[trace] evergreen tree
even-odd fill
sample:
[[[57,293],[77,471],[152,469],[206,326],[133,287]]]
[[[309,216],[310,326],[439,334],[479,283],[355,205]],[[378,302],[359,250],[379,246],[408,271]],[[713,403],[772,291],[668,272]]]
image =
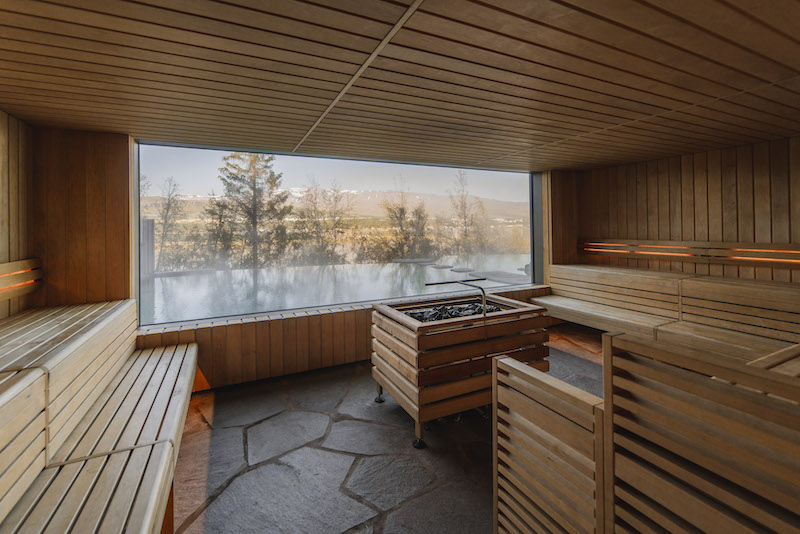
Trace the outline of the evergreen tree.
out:
[[[285,220],[292,208],[287,204],[288,192],[280,191],[282,174],[274,172],[272,167],[274,156],[263,154],[234,152],[223,158],[224,166],[220,170],[220,177],[225,189],[225,198],[235,208],[241,240],[244,246],[241,265],[256,268],[272,263],[282,258],[289,242]]]
[[[203,212],[206,223],[207,243],[207,266],[218,269],[230,267],[234,242],[235,222],[235,213],[233,207],[227,198],[214,196],[213,192],[210,202]]]

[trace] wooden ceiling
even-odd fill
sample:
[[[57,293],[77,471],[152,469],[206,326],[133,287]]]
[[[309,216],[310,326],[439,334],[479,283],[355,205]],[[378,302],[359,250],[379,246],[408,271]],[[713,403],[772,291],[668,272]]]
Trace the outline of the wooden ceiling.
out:
[[[149,141],[369,159],[520,170],[598,166],[712,149],[795,135],[800,132],[800,3],[794,0],[382,0],[61,0],[57,1],[3,0],[0,4],[0,108],[33,123],[84,129],[122,132]]]

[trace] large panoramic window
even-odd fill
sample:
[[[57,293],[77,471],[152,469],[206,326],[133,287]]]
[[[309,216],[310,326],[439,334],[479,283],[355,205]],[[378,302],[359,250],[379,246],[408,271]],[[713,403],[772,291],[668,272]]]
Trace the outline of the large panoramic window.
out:
[[[143,325],[332,305],[465,289],[457,285],[425,285],[432,282],[485,277],[484,288],[531,282],[529,183],[527,174],[173,147],[141,144],[140,149],[140,320]]]

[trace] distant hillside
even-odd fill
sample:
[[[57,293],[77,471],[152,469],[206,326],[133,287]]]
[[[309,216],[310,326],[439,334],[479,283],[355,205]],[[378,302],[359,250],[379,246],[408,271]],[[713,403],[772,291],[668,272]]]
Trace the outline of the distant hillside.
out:
[[[391,191],[350,191],[353,206],[354,214],[363,217],[379,217],[385,215],[382,206],[383,202],[397,198],[398,193]],[[483,203],[489,219],[529,219],[529,204],[525,202],[510,202],[478,197]],[[440,215],[448,216],[451,208],[449,195],[440,195],[407,193],[408,202],[412,207],[417,205],[420,201],[424,202],[429,213],[434,216]],[[208,204],[210,197],[186,196],[184,199],[185,219],[202,219],[202,213]],[[163,197],[143,197],[140,208],[143,217],[156,218],[158,207]],[[304,193],[302,189],[290,189],[290,204],[298,205]]]

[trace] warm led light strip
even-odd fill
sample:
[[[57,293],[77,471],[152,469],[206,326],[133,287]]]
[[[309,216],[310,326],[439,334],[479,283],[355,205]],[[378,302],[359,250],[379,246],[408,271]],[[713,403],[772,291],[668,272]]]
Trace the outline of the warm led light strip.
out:
[[[697,255],[685,253],[663,252],[640,251],[632,250],[619,250],[584,247],[584,251],[592,251],[610,253],[626,254],[649,255],[668,256],[691,257],[709,257],[711,262],[728,259],[747,261],[756,261],[776,263],[781,263],[800,264],[800,260],[771,258],[748,257],[730,256],[717,256]],[[788,251],[764,250],[764,252],[788,252],[800,254],[800,251]],[[746,251],[760,251],[756,249],[729,249],[727,250]],[[658,247],[661,248],[691,248],[689,247]]]
[[[694,255],[686,253],[655,252],[643,251],[635,251],[613,250],[602,249],[588,248],[584,248],[585,251],[595,251],[602,252],[619,253],[634,254],[657,255],[680,256],[687,257],[695,256]],[[786,260],[789,261],[796,261],[794,260]]]
[[[772,262],[789,263],[795,263],[800,264],[800,260],[788,259],[759,258],[757,257],[744,257],[730,256],[728,257],[721,257],[724,258],[735,259],[739,260],[752,261]]]
[[[655,248],[678,249],[687,249],[698,248],[696,247],[683,246],[665,245],[656,245],[634,244],[621,244],[605,243],[587,242],[583,245],[598,246],[604,246],[627,247],[638,247]]]
[[[723,249],[726,250],[736,251],[753,252],[781,253],[800,254],[800,251],[790,250],[763,249],[734,248],[729,249]],[[794,261],[793,259],[788,261]]]
[[[0,278],[7,276],[15,275],[24,273],[29,272],[30,272],[34,269],[24,269],[26,270],[21,270],[4,274],[0,275]]]
[[[21,287],[32,284],[36,283],[35,282],[34,280],[30,280],[9,286],[4,287],[0,287],[0,291],[3,291]]]

